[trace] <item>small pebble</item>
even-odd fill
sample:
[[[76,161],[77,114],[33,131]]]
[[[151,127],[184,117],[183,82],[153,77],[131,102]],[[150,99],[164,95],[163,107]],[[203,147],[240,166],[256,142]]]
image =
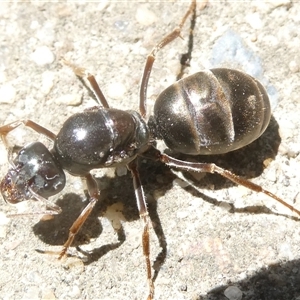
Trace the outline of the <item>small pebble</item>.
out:
[[[82,102],[82,94],[80,93],[78,94],[67,94],[59,97],[55,99],[55,103],[58,104],[62,104],[70,106],[77,106],[81,104]]]
[[[119,20],[115,22],[114,25],[115,27],[121,31],[125,30],[127,27],[129,23],[130,22],[122,21],[124,20]]]
[[[256,42],[257,40],[257,35],[258,34],[254,33],[250,35],[252,36],[250,38],[251,42]]]
[[[127,169],[125,166],[121,166],[116,168],[116,172],[117,176],[122,177],[120,176],[124,176],[126,175],[128,170]]]
[[[283,243],[280,245],[278,245],[278,251],[281,258],[292,259],[293,255],[291,247],[292,246],[288,243]]]
[[[123,98],[125,98],[124,97],[126,90],[125,86],[121,83],[115,82],[108,85],[107,92],[108,98],[119,100]]]
[[[230,300],[241,300],[243,295],[242,291],[237,287],[235,286],[230,286],[224,291],[224,295]]]
[[[56,299],[55,295],[52,290],[48,289],[45,289],[47,290],[44,290],[42,294],[42,298],[40,299],[45,300],[54,300]]]
[[[45,26],[42,28],[36,31],[35,36],[33,36],[45,45],[47,45],[51,46],[56,40],[55,30],[53,28],[54,24],[51,24],[51,22],[46,22]]]
[[[183,211],[178,211],[176,214],[177,218],[182,219],[184,219],[189,216],[187,215],[191,215],[189,214],[191,213],[185,210]]]
[[[296,61],[292,60],[291,62],[290,60],[289,67],[290,71],[293,73],[297,73],[299,71],[300,67],[298,63]]]
[[[84,189],[84,185],[82,181],[83,180],[76,180],[73,182],[73,186],[76,191],[80,191]]]
[[[6,243],[5,248],[8,251],[14,250],[24,241],[22,240],[13,240],[13,241]]]
[[[39,22],[37,20],[33,20],[30,24],[30,29],[34,30],[39,28],[40,26]]]
[[[104,215],[105,215],[105,217],[111,224],[116,231],[120,230],[122,227],[122,223],[120,222],[125,220],[123,213],[124,209],[124,208],[122,203],[118,202],[108,207]]]
[[[156,22],[157,20],[157,16],[150,10],[144,5],[142,5],[137,8],[137,9],[135,17],[138,23],[145,26],[148,26]]]
[[[54,72],[49,71],[45,71],[42,75],[42,85],[41,89],[44,95],[48,95],[52,88],[53,88],[55,75]]]
[[[278,177],[278,173],[277,175],[278,170],[275,165],[273,166],[274,165],[269,165],[265,172],[265,177],[268,182],[273,182],[275,183]]]
[[[70,292],[69,296],[74,299],[77,298],[81,298],[81,293],[80,288],[76,285],[75,284],[72,288],[71,292]]]
[[[175,186],[179,186],[183,188],[184,188],[190,185],[187,181],[182,180],[178,178],[177,178],[173,180],[173,185]]]
[[[1,87],[0,88],[0,103],[6,103],[11,104],[13,103],[16,96],[16,89],[11,85],[13,84],[8,83],[6,84],[5,84]]]
[[[262,28],[262,21],[259,14],[257,13],[254,13],[246,15],[246,20],[253,29],[258,29]]]
[[[8,218],[5,213],[0,211],[0,225],[5,225],[9,224],[9,223],[11,220],[11,218]]]
[[[51,50],[46,46],[40,46],[30,55],[30,59],[36,63],[37,65],[41,66],[53,63],[55,59],[55,56]]]
[[[221,208],[229,212],[230,210],[231,212],[232,207],[229,203],[223,202],[221,202],[219,206]]]

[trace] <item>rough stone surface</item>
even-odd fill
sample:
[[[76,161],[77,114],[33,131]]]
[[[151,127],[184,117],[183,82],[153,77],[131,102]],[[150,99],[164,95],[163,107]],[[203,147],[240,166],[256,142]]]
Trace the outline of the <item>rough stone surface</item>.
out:
[[[293,219],[289,210],[265,196],[250,192],[216,175],[207,175],[202,178],[187,174],[183,176],[191,185],[172,184],[177,177],[166,166],[145,161],[141,165],[141,176],[149,204],[149,209],[155,231],[151,229],[151,263],[159,270],[155,282],[157,299],[225,299],[224,291],[231,285],[243,292],[243,299],[291,300],[300,298],[300,246],[299,221]],[[71,70],[62,63],[63,58],[85,68],[94,74],[105,95],[113,85],[123,89],[108,101],[112,107],[124,109],[138,109],[138,95],[139,83],[146,57],[156,43],[176,26],[189,5],[184,1],[173,2],[167,1],[144,3],[134,1],[68,2],[49,3],[36,1],[29,4],[15,1],[10,3],[0,2],[0,91],[8,90],[7,98],[1,100],[0,125],[20,119],[31,119],[57,133],[64,121],[71,115],[96,104]],[[68,176],[68,185],[59,197],[53,199],[64,211],[52,220],[40,221],[40,215],[6,218],[6,214],[38,210],[30,201],[18,209],[0,200],[0,279],[1,299],[146,299],[148,291],[144,259],[141,244],[142,225],[138,216],[130,174],[115,177],[113,170],[95,172],[102,190],[101,199],[109,206],[108,215],[112,216],[114,208],[118,212],[111,221],[97,217],[97,208],[78,235],[74,244],[83,250],[70,249],[71,257],[58,262],[57,255],[43,254],[34,250],[59,251],[66,238],[71,224],[86,204],[80,179]],[[211,1],[204,10],[197,10],[191,66],[184,71],[189,74],[210,66],[212,50],[217,40],[230,30],[240,37],[244,44],[260,61],[264,77],[275,88],[278,100],[270,126],[261,138],[244,149],[223,156],[183,158],[198,161],[211,161],[261,185],[299,208],[300,166],[300,96],[299,50],[300,6],[298,1],[246,2],[221,2]],[[180,68],[180,56],[187,49],[190,20],[181,32],[184,39],[178,39],[158,53],[149,83],[148,96],[149,115],[159,92],[175,81]],[[20,128],[8,137],[11,144],[21,145],[37,139],[50,144],[46,139],[25,128]],[[0,143],[0,173],[2,178],[8,169],[5,147]],[[157,237],[165,238],[166,258],[162,265],[157,258],[161,251]],[[125,234],[123,244],[119,243],[111,223],[117,228],[122,220]],[[82,104],[76,106],[72,101],[59,101],[70,95],[82,95]],[[35,62],[31,59],[41,49],[47,49],[47,57]],[[225,65],[237,67],[233,61]]]

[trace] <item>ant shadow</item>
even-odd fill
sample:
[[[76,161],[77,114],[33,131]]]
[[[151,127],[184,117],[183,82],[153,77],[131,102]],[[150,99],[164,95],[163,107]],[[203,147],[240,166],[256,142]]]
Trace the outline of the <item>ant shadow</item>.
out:
[[[267,166],[270,161],[275,160],[281,140],[279,133],[279,127],[277,122],[272,115],[269,125],[264,133],[259,138],[243,148],[225,154],[217,155],[205,155],[193,156],[178,154],[177,158],[182,160],[205,163],[215,163],[216,165],[248,180],[254,178],[259,177]],[[205,177],[198,181],[194,178],[192,174],[188,172],[183,172],[183,177],[194,184],[186,187],[185,190],[192,194],[193,196],[198,197],[211,204],[218,206],[224,203],[231,206],[230,212],[233,213],[247,213],[245,212],[276,214],[264,206],[249,206],[242,208],[235,208],[233,204],[209,197],[198,190],[198,188],[205,190],[209,186],[213,185],[215,190],[224,189],[228,187],[235,186],[236,184],[218,174],[211,174],[207,173]],[[293,219],[293,218],[287,215],[283,215],[286,217]]]
[[[83,264],[89,264],[98,260],[109,252],[121,246],[126,241],[126,236],[122,228],[117,231],[117,242],[104,245],[87,253],[80,249],[80,245],[89,243],[90,239],[98,238],[103,231],[100,219],[108,208],[119,202],[123,203],[122,212],[126,223],[139,219],[131,176],[112,178],[105,176],[97,179],[101,186],[106,186],[101,191],[100,199],[74,240],[73,245],[86,256]],[[263,172],[264,161],[275,158],[281,140],[278,131],[278,124],[272,116],[269,127],[261,137],[246,147],[224,155],[202,156],[194,156],[180,155],[176,157],[185,160],[190,160],[202,162],[213,162],[222,168],[229,169],[234,173],[248,179],[258,176]],[[41,221],[33,227],[34,233],[45,243],[51,245],[63,245],[67,239],[70,227],[88,203],[82,201],[81,197],[73,193],[68,193],[55,203],[61,207],[62,213],[47,221]],[[160,190],[164,195],[172,186],[172,181],[178,177],[168,167],[161,163],[143,159],[140,163],[140,175],[146,195],[151,195],[154,190]],[[154,225],[153,228],[158,239],[161,250],[153,264],[154,272],[153,281],[157,278],[158,273],[166,258],[167,250],[167,242],[157,210],[157,201],[148,196],[148,207],[150,219]],[[184,173],[185,177],[192,180],[195,186],[190,186],[183,188],[194,196],[198,197],[205,201],[215,205],[220,205],[224,201],[208,197],[196,188],[206,189],[208,183],[213,184],[215,189],[222,189],[235,184],[219,175],[209,174],[198,183],[189,173]],[[233,204],[230,213],[243,213],[247,212],[277,214],[265,207],[255,207],[235,208]]]
[[[55,203],[62,209],[60,214],[54,215],[52,219],[46,221],[42,220],[35,224],[33,228],[34,234],[38,236],[43,242],[49,245],[63,245],[68,238],[69,230],[88,202],[88,197],[84,202],[81,197],[74,193],[67,193]],[[122,198],[127,199],[134,198],[133,190],[129,191],[126,187],[129,186],[127,182],[125,184],[122,177],[122,189],[114,184],[114,179],[105,176],[100,179],[102,185],[108,184],[108,188],[101,190],[100,199],[85,222],[80,230],[76,235],[72,245],[76,247],[79,251],[84,252],[79,247],[90,242],[91,239],[99,238],[103,231],[103,227],[101,223],[100,217],[105,213],[106,209],[116,203],[121,198],[117,195],[112,194],[119,194],[119,191],[122,190]],[[108,244],[93,250],[91,254],[85,253],[89,258],[83,263],[88,264],[99,259],[110,251],[120,246],[125,240],[125,235],[122,229],[117,232],[118,242]],[[138,213],[133,203],[128,206],[124,205],[124,210],[122,213],[126,215],[135,215],[134,219],[138,219]],[[130,180],[129,176],[124,176],[126,181]],[[130,220],[129,218],[125,220]]]
[[[265,162],[272,160],[276,157],[281,140],[279,133],[279,125],[272,115],[269,125],[263,134],[257,139],[248,145],[237,150],[223,154],[217,155],[198,155],[200,156],[178,155],[179,159],[190,161],[192,158],[192,161],[210,163],[214,163],[219,166],[247,179],[254,178],[260,176],[264,169]],[[207,174],[207,178],[209,182],[215,184],[216,189],[224,188],[224,182],[232,182],[217,174]],[[232,185],[236,185],[233,182]]]
[[[84,264],[88,265],[100,259],[110,251],[115,249],[122,245],[126,240],[126,236],[122,226],[117,232],[117,242],[106,244],[98,248],[94,248],[91,252],[86,252],[80,248],[81,245],[88,244],[91,239],[97,238],[102,234],[103,230],[100,217],[106,217],[106,212],[117,203],[122,203],[122,215],[124,218],[115,221],[123,222],[121,221],[130,222],[139,220],[139,213],[136,203],[133,185],[131,176],[128,173],[127,176],[113,178],[106,176],[95,179],[99,182],[99,186],[105,186],[105,188],[101,189],[100,198],[93,210],[91,214],[87,219],[73,241],[72,246],[76,247],[78,251],[85,255]],[[48,220],[42,220],[33,226],[33,232],[45,243],[49,245],[63,245],[68,238],[69,230],[81,212],[86,206],[88,200],[82,201],[83,198],[74,193],[67,193],[55,203],[62,209],[61,213]],[[171,182],[175,177],[166,166],[154,162],[146,165],[140,173],[142,180],[149,189],[149,185],[164,189],[166,182],[171,188]],[[159,261],[164,261],[167,247],[166,241],[157,211],[157,202],[152,200],[148,205],[150,220],[155,224],[154,229],[162,250],[158,256],[154,265],[160,265]],[[158,174],[166,173],[167,171],[172,178],[165,179],[159,184],[154,184],[155,179]],[[142,236],[142,226],[141,228],[141,238]],[[116,213],[116,217],[120,216]]]
[[[249,278],[214,288],[205,295],[200,295],[198,299],[205,300],[214,300],[227,299],[224,295],[224,291],[230,286],[238,287],[243,294],[242,299],[245,300],[255,300],[259,299],[264,300],[297,300],[300,296],[300,275],[299,271],[300,265],[300,260],[292,260],[294,261],[282,262],[270,265],[266,269],[265,267],[256,272],[257,273]]]

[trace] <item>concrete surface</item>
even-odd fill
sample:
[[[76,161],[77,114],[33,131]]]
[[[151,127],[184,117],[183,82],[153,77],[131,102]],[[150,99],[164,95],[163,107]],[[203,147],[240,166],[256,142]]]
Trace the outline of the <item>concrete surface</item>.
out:
[[[189,174],[182,175],[189,183],[179,180],[167,167],[144,161],[141,165],[141,174],[155,231],[151,231],[151,260],[158,271],[155,281],[157,299],[241,299],[240,290],[244,299],[293,300],[300,299],[300,224],[287,209],[262,195],[253,193],[216,175],[197,176]],[[146,57],[156,42],[175,27],[187,8],[188,2],[169,2],[103,1],[90,3],[79,2],[40,3],[0,3],[0,104],[0,125],[22,118],[32,119],[56,133],[69,116],[95,104],[71,70],[61,63],[63,57],[87,69],[95,75],[111,106],[124,109],[138,109],[138,85]],[[49,221],[39,221],[41,215],[7,218],[7,214],[41,210],[30,202],[23,203],[17,208],[0,201],[0,299],[146,299],[148,291],[144,261],[141,244],[141,225],[138,215],[130,176],[115,176],[113,170],[100,170],[96,172],[102,191],[101,198],[109,208],[108,213],[120,212],[114,217],[123,222],[124,234],[117,237],[107,218],[97,218],[97,208],[74,242],[82,251],[70,248],[70,257],[61,262],[57,260],[57,255],[39,253],[45,250],[58,252],[66,238],[70,226],[86,203],[80,179],[69,176],[67,188],[54,200],[63,210],[62,214]],[[299,208],[300,133],[299,128],[300,62],[299,53],[300,3],[287,1],[210,2],[204,10],[197,9],[197,15],[191,65],[185,72],[192,73],[211,66],[213,49],[216,41],[230,30],[243,41],[243,46],[259,59],[264,82],[272,86],[275,96],[273,119],[265,135],[244,149],[223,156],[213,157],[183,158],[202,161],[209,160],[263,186]],[[180,55],[187,51],[189,20],[182,33],[184,40],[178,39],[159,53],[149,84],[148,102],[149,112],[159,92],[175,81],[180,68]],[[35,140],[48,141],[25,128],[20,128],[10,135],[10,143],[20,145]],[[0,173],[2,178],[8,169],[6,150],[1,142]],[[234,61],[226,61],[219,66],[237,67]],[[237,287],[237,292],[233,289],[222,292],[229,286]],[[158,237],[165,249],[161,252]]]

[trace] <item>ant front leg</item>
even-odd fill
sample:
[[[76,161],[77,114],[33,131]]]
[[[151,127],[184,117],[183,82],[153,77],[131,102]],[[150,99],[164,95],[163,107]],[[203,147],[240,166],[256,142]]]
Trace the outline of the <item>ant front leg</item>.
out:
[[[146,201],[142,185],[137,167],[137,161],[135,160],[128,164],[128,168],[131,172],[133,179],[134,188],[139,212],[140,219],[142,219],[144,227],[143,229],[142,240],[143,253],[145,257],[146,263],[147,272],[147,276],[149,287],[149,294],[147,300],[152,300],[154,297],[154,286],[152,278],[151,266],[150,261],[150,253],[149,230],[149,225],[151,221],[148,213]]]
[[[65,182],[65,175],[63,171],[53,158],[51,154],[43,144],[38,142],[31,143],[21,149],[17,155],[13,158],[13,148],[9,146],[6,138],[9,133],[19,126],[22,125],[29,127],[38,133],[44,135],[50,139],[55,141],[56,135],[47,129],[30,120],[20,120],[0,127],[0,134],[4,144],[8,152],[8,160],[11,167],[0,183],[0,191],[5,201],[12,204],[16,204],[25,200],[32,199],[39,201],[46,205],[46,210],[40,212],[28,213],[22,215],[34,215],[38,214],[49,215],[55,215],[61,213],[61,208],[47,199],[49,197],[58,193],[64,188]],[[52,175],[48,177],[49,173]],[[13,214],[8,216],[15,216]],[[35,176],[32,175],[34,172]]]
[[[56,137],[56,135],[47,129],[36,123],[30,120],[19,120],[6,125],[0,127],[0,134],[4,144],[7,149],[9,149],[9,147],[6,138],[7,135],[16,128],[20,126],[21,125],[23,125],[32,129],[38,133],[46,136],[50,139],[54,141]]]
[[[87,174],[84,178],[85,178],[87,185],[88,191],[90,196],[90,200],[88,204],[81,213],[75,221],[69,230],[69,235],[67,240],[63,246],[63,248],[59,255],[59,259],[60,259],[65,256],[69,247],[70,247],[74,239],[76,234],[77,234],[92,211],[100,197],[100,191],[98,185],[96,181],[91,174]]]
[[[9,133],[21,125],[23,125],[32,129],[36,132],[44,135],[53,141],[55,140],[56,136],[56,135],[44,127],[30,120],[18,120],[0,127],[0,135],[8,153],[8,160],[10,165],[14,166],[14,164],[12,158],[12,154],[13,150],[12,149],[9,145],[6,138]]]

